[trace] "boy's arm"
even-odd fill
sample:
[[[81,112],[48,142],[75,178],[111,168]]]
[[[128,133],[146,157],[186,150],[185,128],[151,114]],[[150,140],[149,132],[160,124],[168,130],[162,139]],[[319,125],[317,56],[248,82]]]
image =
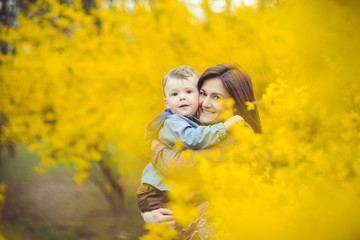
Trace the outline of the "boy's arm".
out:
[[[170,142],[175,143],[179,136],[186,148],[195,149],[203,149],[208,147],[218,142],[222,138],[226,137],[226,131],[225,127],[223,123],[219,123],[214,125],[206,126],[199,126],[195,123],[185,117],[178,115],[173,115],[166,120],[159,136],[160,140],[166,143]]]

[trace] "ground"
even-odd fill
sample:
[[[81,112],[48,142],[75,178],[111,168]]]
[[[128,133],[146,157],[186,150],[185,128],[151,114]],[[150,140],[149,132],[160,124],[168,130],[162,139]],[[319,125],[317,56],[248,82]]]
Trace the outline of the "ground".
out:
[[[35,173],[32,169],[39,161],[36,155],[27,153],[24,146],[17,145],[15,158],[10,158],[5,151],[2,152],[3,160],[0,166],[0,180],[7,183],[6,203],[2,212],[3,227],[2,232],[7,240],[14,240],[18,239],[25,240],[68,240],[89,239],[94,240],[135,239],[144,234],[143,223],[135,202],[135,195],[133,189],[126,191],[125,206],[116,214],[98,187],[92,181],[87,180],[81,185],[76,184],[69,173],[65,169],[57,168],[46,174]]]

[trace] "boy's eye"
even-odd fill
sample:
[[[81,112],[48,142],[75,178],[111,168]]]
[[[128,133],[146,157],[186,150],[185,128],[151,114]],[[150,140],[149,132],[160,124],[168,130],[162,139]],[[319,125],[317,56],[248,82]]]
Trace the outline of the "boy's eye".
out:
[[[177,93],[171,93],[171,96],[177,96]]]
[[[187,90],[186,93],[189,94],[193,92],[192,90]]]

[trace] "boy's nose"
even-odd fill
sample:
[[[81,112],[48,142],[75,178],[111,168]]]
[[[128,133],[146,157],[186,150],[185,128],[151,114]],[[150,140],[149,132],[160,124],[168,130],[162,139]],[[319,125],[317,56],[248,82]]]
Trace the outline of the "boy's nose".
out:
[[[185,94],[181,94],[179,95],[180,99],[185,99]]]

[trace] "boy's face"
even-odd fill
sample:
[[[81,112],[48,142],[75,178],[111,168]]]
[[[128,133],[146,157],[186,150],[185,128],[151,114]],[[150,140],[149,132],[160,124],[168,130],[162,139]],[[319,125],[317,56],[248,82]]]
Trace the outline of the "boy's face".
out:
[[[183,79],[169,78],[165,86],[164,90],[166,97],[164,100],[167,107],[175,114],[179,114],[183,116],[195,115],[197,111],[198,107],[198,99],[199,93],[197,87],[197,81],[192,78],[187,79]]]

